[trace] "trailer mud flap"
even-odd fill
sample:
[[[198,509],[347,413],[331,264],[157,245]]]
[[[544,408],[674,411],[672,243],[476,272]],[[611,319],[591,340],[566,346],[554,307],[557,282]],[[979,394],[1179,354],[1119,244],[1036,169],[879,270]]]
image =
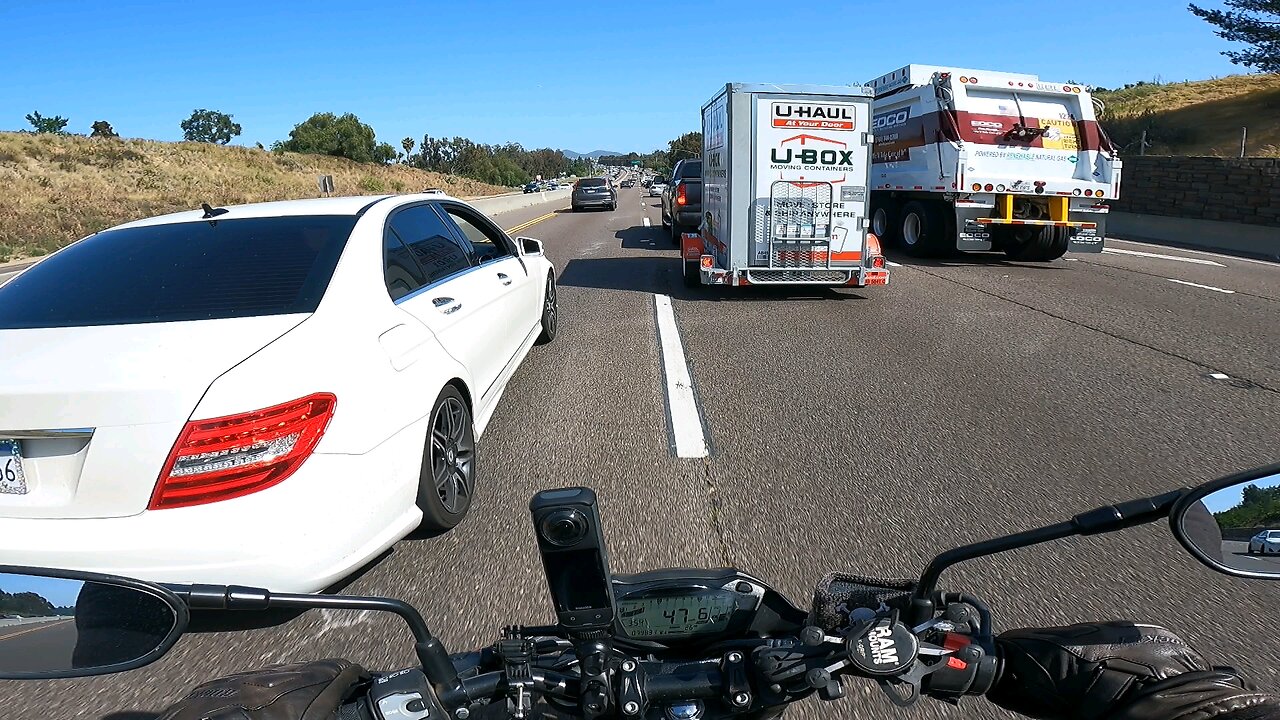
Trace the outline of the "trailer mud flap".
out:
[[[1077,228],[1070,240],[1068,247],[1068,252],[1087,253],[1100,253],[1103,248],[1103,235],[1099,228],[1083,228]]]
[[[699,261],[700,257],[704,254],[704,245],[702,237],[698,234],[692,233],[682,233],[681,238],[682,256],[685,261]]]

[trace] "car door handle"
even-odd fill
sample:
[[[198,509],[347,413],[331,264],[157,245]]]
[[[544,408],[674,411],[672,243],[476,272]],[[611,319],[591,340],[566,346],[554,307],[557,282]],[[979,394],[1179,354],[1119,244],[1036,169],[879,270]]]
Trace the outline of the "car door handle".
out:
[[[461,302],[456,302],[452,297],[437,297],[432,300],[434,306],[446,315],[451,314],[459,310],[462,306]]]
[[[510,285],[513,281],[504,273],[497,273],[498,279],[502,280],[502,284],[505,286]]]

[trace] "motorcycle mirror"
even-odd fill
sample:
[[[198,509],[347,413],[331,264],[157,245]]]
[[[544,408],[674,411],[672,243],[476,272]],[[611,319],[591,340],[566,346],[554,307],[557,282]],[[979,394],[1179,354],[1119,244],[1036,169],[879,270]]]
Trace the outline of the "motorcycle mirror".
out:
[[[189,617],[186,606],[171,592],[161,587],[127,578],[54,569],[0,566],[0,680],[71,678],[120,672],[146,666],[167,652],[186,628]]]
[[[1233,576],[1260,579],[1280,579],[1280,463],[1215,480],[1188,491],[1173,508],[1170,517],[1171,530],[1182,545],[1197,559],[1214,570]]]

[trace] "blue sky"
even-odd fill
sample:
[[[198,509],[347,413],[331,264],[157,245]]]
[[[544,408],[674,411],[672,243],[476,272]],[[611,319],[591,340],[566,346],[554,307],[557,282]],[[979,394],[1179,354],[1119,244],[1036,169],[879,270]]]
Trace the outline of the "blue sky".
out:
[[[1280,474],[1242,485],[1229,487],[1218,491],[1204,498],[1203,502],[1210,511],[1216,513],[1238,506],[1242,500],[1243,491],[1246,486],[1250,484],[1256,485],[1260,488],[1273,488],[1280,484]]]
[[[0,575],[0,589],[11,594],[26,592],[33,592],[43,597],[56,607],[73,607],[84,582],[62,578],[49,578],[37,576],[10,574]]]
[[[528,147],[648,151],[699,125],[699,107],[727,81],[840,84],[860,82],[911,62],[1036,73],[1045,79],[1114,86],[1133,81],[1198,79],[1241,71],[1218,54],[1229,46],[1180,2],[1076,0],[1070,3],[893,1],[799,2],[637,2],[554,0],[547,2],[290,2],[271,0],[202,3],[119,1],[0,0],[0,25],[6,29],[0,56],[0,130],[22,129],[31,110],[71,118],[70,132],[88,133],[91,122],[105,118],[124,136],[180,140],[179,122],[197,107],[229,112],[245,129],[236,144],[272,143],[315,111],[354,112],[397,148],[401,137],[461,135],[485,143],[516,141]]]

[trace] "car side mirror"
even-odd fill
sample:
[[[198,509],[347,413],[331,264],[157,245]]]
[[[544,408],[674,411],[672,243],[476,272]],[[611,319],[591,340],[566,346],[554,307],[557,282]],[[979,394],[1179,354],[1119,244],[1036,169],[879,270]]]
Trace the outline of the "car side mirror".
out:
[[[120,577],[63,570],[0,566],[0,679],[8,680],[82,677],[127,671],[147,665],[166,653],[186,629],[189,618],[187,607],[176,595],[161,586]]]
[[[516,239],[519,244],[522,256],[540,256],[544,255],[544,248],[541,241],[530,237],[519,237]]]
[[[1179,541],[1195,558],[1216,571],[1235,576],[1258,579],[1280,579],[1280,463],[1215,480],[1188,491],[1174,507],[1170,515],[1171,529]]]

